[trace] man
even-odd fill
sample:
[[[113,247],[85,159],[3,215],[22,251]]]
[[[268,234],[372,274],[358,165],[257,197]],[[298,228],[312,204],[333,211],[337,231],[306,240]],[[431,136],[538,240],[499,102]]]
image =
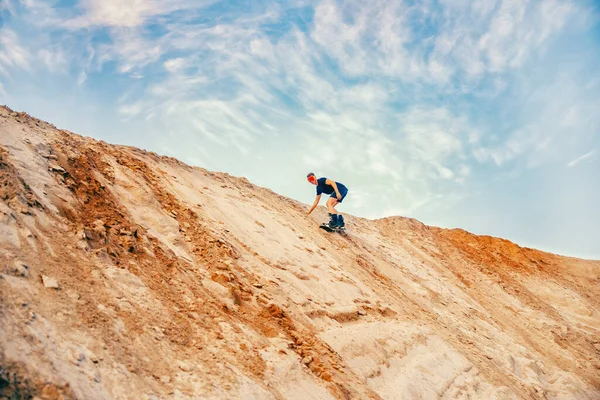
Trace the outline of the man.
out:
[[[331,228],[341,228],[345,226],[343,216],[337,213],[335,206],[343,201],[349,190],[342,184],[323,177],[317,179],[313,172],[307,175],[307,180],[312,184],[316,186],[316,198],[311,208],[307,213],[308,216],[317,206],[320,200],[322,192],[323,193],[331,195],[326,204],[329,211],[330,219],[328,226]]]

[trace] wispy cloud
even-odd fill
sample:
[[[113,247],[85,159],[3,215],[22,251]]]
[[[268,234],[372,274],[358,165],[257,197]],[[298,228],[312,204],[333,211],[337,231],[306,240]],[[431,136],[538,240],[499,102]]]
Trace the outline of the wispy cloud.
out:
[[[15,31],[7,28],[0,28],[0,75],[10,76],[11,70],[18,68],[29,70],[30,68],[30,61],[31,57],[28,51],[20,45],[18,36]]]
[[[84,28],[96,26],[101,27],[107,26],[112,27],[136,27],[142,25],[154,17],[188,9],[198,9],[215,1],[187,0],[133,0],[125,2],[118,0],[82,0],[79,5],[82,10],[81,14],[65,22],[65,26],[71,28]]]
[[[595,150],[592,150],[573,160],[567,163],[567,167],[569,167],[570,168],[575,166],[581,162],[595,155]]]

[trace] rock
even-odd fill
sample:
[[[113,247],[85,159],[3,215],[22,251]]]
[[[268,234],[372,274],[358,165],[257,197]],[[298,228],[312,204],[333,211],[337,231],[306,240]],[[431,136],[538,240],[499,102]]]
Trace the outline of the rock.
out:
[[[18,113],[17,112],[14,112],[10,113],[10,116],[13,117],[17,117],[18,115]]]
[[[66,174],[67,171],[63,168],[57,164],[53,163],[50,163],[48,167],[48,170],[54,172],[62,174]]]
[[[101,383],[101,375],[99,371],[97,371],[94,375],[94,381],[97,383]]]
[[[81,297],[82,296],[78,293],[73,291],[71,291],[68,293],[68,297],[72,300],[76,301],[80,299]]]
[[[41,154],[42,157],[50,160],[58,160],[58,157],[56,155],[52,154]]]
[[[49,277],[45,275],[42,275],[42,280],[43,284],[46,288],[53,289],[59,289],[59,285],[56,279],[54,278]]]
[[[98,363],[100,361],[98,357],[90,350],[87,350],[87,358],[94,363]]]
[[[236,289],[232,291],[233,301],[235,305],[241,305],[242,300],[241,297],[241,291],[240,291],[237,289]]]
[[[28,277],[29,275],[29,267],[26,265],[22,263],[17,263],[19,264],[15,267],[15,271],[18,276],[24,277]]]
[[[84,354],[80,351],[76,349],[71,352],[68,356],[68,360],[75,365],[79,365],[80,363],[81,362],[85,360],[85,354]]]
[[[182,361],[178,361],[177,366],[178,364],[179,369],[180,369],[185,372],[190,372],[193,370],[193,366],[188,363]]]
[[[358,309],[358,315],[363,316],[367,315],[367,312],[363,309]]]
[[[171,379],[169,376],[161,376],[159,379],[161,383],[166,384],[170,383]]]
[[[594,346],[596,350],[600,352],[600,343],[595,343]]]
[[[30,274],[29,271],[29,267],[24,263],[22,261],[16,260],[13,265],[13,266],[6,269],[7,273],[14,276],[27,278]]]
[[[107,238],[106,228],[102,220],[97,220],[92,224],[92,228],[85,228],[84,233],[85,239],[87,239],[89,244],[92,249],[96,250],[100,248],[106,244]]]
[[[310,364],[313,360],[313,357],[309,355],[310,356],[307,356],[302,359],[302,363],[306,365]]]
[[[562,325],[560,328],[562,338],[563,337],[567,336],[568,332],[568,327],[565,325]]]
[[[328,382],[330,382],[332,380],[332,376],[330,372],[326,371],[325,371],[320,375],[322,379]]]
[[[271,303],[267,308],[269,312],[273,317],[278,318],[283,318],[284,316],[284,312],[280,307],[273,303]]]

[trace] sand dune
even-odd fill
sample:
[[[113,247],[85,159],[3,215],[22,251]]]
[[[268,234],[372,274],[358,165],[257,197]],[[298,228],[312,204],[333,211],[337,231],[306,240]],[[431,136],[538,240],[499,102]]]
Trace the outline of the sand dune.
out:
[[[413,219],[399,217],[371,220],[345,215],[349,236],[327,233],[317,226],[328,218],[322,206],[311,217],[304,214],[308,206],[254,185],[242,178],[191,167],[174,159],[130,147],[112,145],[73,134],[21,113],[0,106],[0,398],[70,399],[600,399],[600,262],[563,257],[521,247],[506,240],[426,226]]]

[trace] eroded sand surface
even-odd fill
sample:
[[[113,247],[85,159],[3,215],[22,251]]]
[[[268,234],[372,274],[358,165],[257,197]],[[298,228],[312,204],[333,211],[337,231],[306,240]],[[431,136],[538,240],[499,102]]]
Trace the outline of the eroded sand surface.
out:
[[[308,218],[304,213],[307,206],[251,184],[247,180],[191,167],[176,160],[129,147],[110,145],[57,129],[44,122],[0,106],[0,398],[153,399],[600,399],[600,262],[562,257],[518,246],[506,240],[429,227],[411,219],[396,217],[372,221],[345,215],[350,235],[345,237],[320,230],[317,224],[328,219],[322,206]]]

